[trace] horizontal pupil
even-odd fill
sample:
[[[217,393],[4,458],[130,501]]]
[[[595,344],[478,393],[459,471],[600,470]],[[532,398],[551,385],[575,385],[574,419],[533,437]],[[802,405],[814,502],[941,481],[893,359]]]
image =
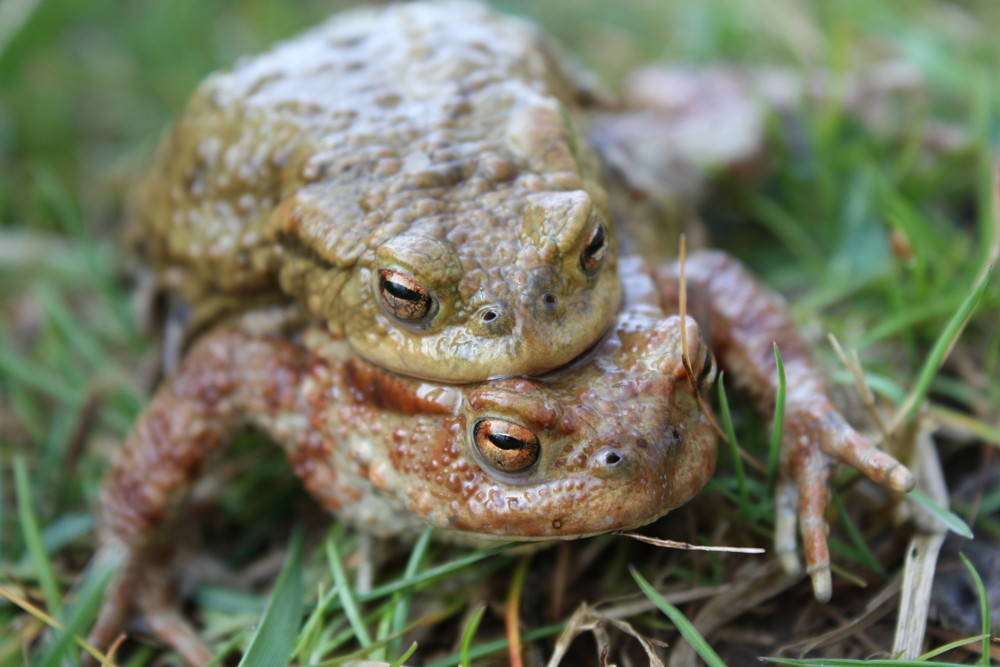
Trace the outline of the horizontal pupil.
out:
[[[400,283],[385,278],[382,285],[383,289],[392,296],[398,299],[410,301],[418,301],[425,298],[424,294],[411,289]]]
[[[593,255],[604,246],[604,234],[603,227],[598,227],[593,238],[587,246],[585,250],[588,255]]]
[[[488,437],[493,444],[500,449],[507,450],[515,450],[524,448],[525,444],[524,442],[514,437],[504,434],[489,434]]]

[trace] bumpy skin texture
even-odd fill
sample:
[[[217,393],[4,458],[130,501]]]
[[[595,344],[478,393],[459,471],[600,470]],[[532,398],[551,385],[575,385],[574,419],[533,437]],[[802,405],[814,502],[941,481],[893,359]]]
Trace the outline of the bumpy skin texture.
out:
[[[161,287],[182,297],[193,307],[197,324],[283,296],[296,299],[311,317],[327,321],[332,334],[345,337],[357,354],[394,371],[441,381],[467,382],[502,376],[538,374],[567,363],[593,344],[613,322],[620,298],[613,231],[606,223],[606,195],[598,183],[595,156],[574,130],[572,118],[589,93],[582,79],[574,78],[532,26],[475,4],[454,1],[395,5],[340,14],[319,27],[207,79],[196,92],[183,116],[165,137],[139,195],[130,237],[140,257],[151,266]],[[381,302],[380,277],[385,269],[410,275],[434,300],[427,316],[416,321],[397,319]],[[586,252],[599,225],[604,237],[598,268],[586,266]]]
[[[293,331],[258,326],[249,314],[206,333],[145,411],[104,485],[99,558],[124,560],[92,638],[104,647],[137,608],[160,636],[196,665],[208,660],[208,651],[171,604],[169,529],[188,488],[201,475],[208,456],[248,423],[271,434],[286,450],[296,472],[322,505],[383,534],[412,534],[424,520],[456,538],[563,539],[642,525],[685,501],[701,487],[714,468],[714,437],[695,402],[695,385],[680,362],[680,332],[685,330],[694,363],[701,360],[694,321],[667,317],[679,300],[678,266],[659,262],[651,275],[634,260],[620,262],[628,303],[619,314],[614,239],[609,228],[603,268],[583,281],[579,257],[604,209],[604,196],[593,180],[589,154],[578,142],[552,93],[567,103],[575,92],[529,29],[467,5],[440,5],[475,18],[457,29],[427,4],[350,15],[207,82],[163,149],[145,191],[146,218],[135,227],[164,285],[190,300],[202,312],[243,310],[282,291],[328,324]],[[795,568],[795,523],[798,519],[817,597],[831,595],[825,512],[829,467],[839,460],[896,490],[912,488],[911,473],[852,430],[830,401],[821,373],[781,305],[732,258],[708,251],[688,258],[689,307],[730,375],[768,413],[773,410],[777,381],[772,344],[782,351],[789,388],[778,493],[777,551],[789,569]],[[386,267],[418,274],[439,300],[448,325],[419,332],[394,324],[378,304],[378,272]],[[476,424],[486,417],[517,424],[540,438],[539,460],[522,474],[497,473],[474,445]],[[659,222],[666,210],[653,192],[631,190],[626,181],[615,193],[616,218]],[[548,372],[536,379],[507,378],[462,387],[405,377],[363,360],[357,354],[406,373],[452,380],[504,374],[496,355],[524,364],[515,372]],[[342,100],[317,84],[327,69],[354,83]],[[550,371],[597,341],[610,323],[613,328],[596,348],[562,370]],[[385,112],[358,115],[361,98]],[[638,247],[655,256],[664,244],[643,242]]]
[[[236,323],[219,326],[200,341],[144,412],[104,484],[101,501],[101,558],[123,559],[122,573],[109,594],[92,639],[106,646],[137,607],[157,634],[197,665],[211,656],[170,601],[169,530],[188,489],[202,473],[207,458],[248,423],[267,432],[284,447],[294,469],[320,504],[378,534],[411,535],[426,521],[457,540],[566,539],[643,525],[693,496],[714,471],[715,435],[695,398],[714,373],[693,318],[670,315],[678,301],[678,265],[661,265],[650,273],[638,259],[621,260],[627,302],[611,331],[593,351],[564,369],[536,379],[502,379],[467,386],[433,383],[391,373],[353,356],[348,345],[316,326],[298,336],[269,332],[247,315]],[[817,367],[780,303],[727,254],[702,251],[689,257],[686,267],[691,311],[705,316],[707,340],[732,377],[769,413],[773,410],[777,383],[772,344],[781,348],[789,390],[786,400],[776,546],[787,567],[795,568],[795,517],[804,536],[805,556],[818,597],[830,597],[830,577],[824,513],[828,501],[827,480],[833,460],[849,464],[876,481],[898,490],[912,489],[913,478],[904,467],[856,433],[835,410]],[[538,436],[541,451],[535,464],[517,475],[496,470],[475,445],[476,424],[486,418],[515,423]],[[691,372],[682,363],[681,331],[686,332]]]
[[[209,657],[202,644],[169,604],[170,578],[163,567],[171,525],[191,484],[202,474],[206,460],[246,424],[266,431],[284,448],[296,474],[323,506],[377,534],[416,534],[425,521],[459,541],[567,539],[644,525],[692,498],[715,470],[715,435],[696,398],[698,382],[682,364],[682,335],[693,359],[692,372],[712,376],[696,322],[664,314],[650,276],[631,259],[627,303],[610,332],[594,350],[573,365],[541,379],[503,379],[471,385],[436,384],[391,373],[354,356],[347,345],[318,326],[307,329],[301,338],[248,333],[245,327],[222,325],[202,338],[144,412],[106,480],[101,497],[101,558],[124,558],[123,572],[110,592],[92,637],[98,645],[107,645],[135,606],[147,617],[155,631],[196,665]],[[537,460],[521,472],[498,469],[477,445],[477,426],[487,419],[511,423],[534,434],[540,444]]]

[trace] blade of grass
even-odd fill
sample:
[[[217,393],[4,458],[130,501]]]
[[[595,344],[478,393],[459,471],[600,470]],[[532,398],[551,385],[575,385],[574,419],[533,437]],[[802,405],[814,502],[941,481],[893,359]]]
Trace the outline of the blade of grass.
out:
[[[474,637],[487,606],[484,602],[480,602],[470,616],[462,633],[459,655],[460,664],[464,667],[471,667],[471,647]]]
[[[427,526],[420,535],[411,552],[403,576],[406,580],[416,576],[426,555],[433,532],[431,527]],[[400,592],[395,594],[391,630],[393,634],[401,633],[406,624],[410,608],[410,597]],[[398,653],[401,646],[401,640],[396,640],[390,646],[390,655]]]
[[[990,639],[990,633],[984,634],[957,640],[936,648],[918,657],[917,661],[928,661],[932,658],[947,652],[978,641],[984,640],[988,643]]]
[[[746,474],[740,454],[738,443],[732,422],[732,418],[724,385],[724,371],[721,371],[717,381],[720,418],[727,437],[727,446],[729,450],[737,482],[739,498],[739,505],[744,515],[749,517],[749,510],[750,506],[746,480]]]
[[[906,495],[906,498],[913,501],[943,523],[950,531],[958,535],[967,539],[973,539],[974,537],[970,527],[958,516],[952,512],[942,507],[920,489],[915,489]]]
[[[339,596],[339,590],[337,586],[332,587],[329,591],[324,592],[321,584],[317,596],[317,601],[312,612],[304,625],[293,653],[293,657],[302,657],[304,662],[311,664],[315,661],[311,655],[301,655],[314,648],[322,631],[322,621],[324,615],[331,605],[332,601]]]
[[[783,428],[786,390],[786,382],[782,358],[776,342],[774,350],[778,380],[778,387],[776,396],[768,458],[768,488],[773,492],[776,481]]]
[[[629,565],[629,571],[639,587],[649,600],[668,617],[682,635],[692,646],[700,657],[711,667],[725,667],[725,664],[717,653],[709,646],[707,642],[681,612],[658,593],[638,571],[634,566]]]
[[[15,490],[18,506],[18,517],[27,550],[34,566],[35,574],[41,587],[49,613],[57,619],[61,619],[62,613],[61,596],[52,564],[44,545],[38,521],[34,511],[33,499],[26,464],[23,458],[19,456],[14,458]]]
[[[989,667],[990,663],[990,640],[989,635],[991,631],[990,611],[989,602],[987,597],[982,579],[974,566],[963,553],[958,553],[961,559],[973,579],[977,593],[981,617],[981,632],[985,635],[982,641],[982,647],[981,664],[985,667]]]
[[[413,654],[417,650],[418,646],[417,642],[413,642],[405,653],[404,653],[396,660],[391,663],[389,667],[401,667],[405,664],[406,660],[410,658]]]
[[[469,657],[471,661],[478,660],[492,654],[503,651],[507,646],[507,638],[500,638],[469,649]],[[552,636],[561,633],[565,627],[561,624],[555,624],[535,629],[524,633],[521,639],[527,642]],[[459,654],[454,654],[427,664],[423,667],[454,667],[461,664]]]
[[[104,295],[106,303],[114,316],[114,323],[120,332],[128,338],[129,344],[134,345],[138,344],[140,337],[134,324],[128,301],[118,283],[115,274],[117,267],[104,261],[92,233],[88,230],[76,200],[49,165],[36,162],[30,170],[38,193],[52,209],[56,220],[62,228],[77,241],[76,246],[88,268],[88,273]]]
[[[789,212],[776,202],[764,197],[754,196],[748,201],[755,218],[775,236],[790,252],[798,257],[805,265],[826,261],[825,254],[814,238],[808,233],[807,228],[795,214]]]
[[[354,593],[349,584],[335,543],[335,539],[331,537],[326,540],[324,544],[328,562],[335,584],[339,591],[339,598],[343,609],[354,632],[356,638],[363,648],[368,648],[373,644],[360,613]]]
[[[506,544],[475,552],[438,566],[427,569],[411,579],[402,579],[390,582],[374,588],[367,593],[356,596],[358,601],[365,602],[377,599],[395,592],[429,583],[469,566],[475,563],[524,544],[523,542]]]
[[[78,390],[65,384],[62,378],[52,372],[43,365],[19,356],[0,346],[0,371],[8,374],[25,385],[38,390],[54,398],[64,405],[75,405],[79,402]]]
[[[90,370],[101,370],[109,367],[111,363],[105,351],[95,339],[95,335],[90,327],[80,326],[78,319],[67,306],[64,299],[57,294],[50,284],[41,283],[35,286],[32,293],[42,307],[49,320],[65,338],[70,347],[86,364]]]
[[[37,663],[44,667],[57,667],[69,660],[74,664],[80,664],[75,646],[85,644],[82,636],[91,625],[103,598],[104,591],[114,571],[111,564],[97,561],[96,566],[88,573],[75,597],[77,601],[72,606],[67,605],[67,622],[64,628],[57,631],[58,640],[49,647],[44,658]]]
[[[937,339],[920,372],[917,380],[906,401],[897,414],[889,430],[894,433],[901,424],[909,424],[913,422],[920,407],[930,388],[931,381],[957,340],[988,285],[992,270],[992,265],[983,273],[973,290],[963,301]]]
[[[285,565],[280,573],[269,601],[256,631],[251,639],[248,649],[239,663],[239,667],[272,667],[276,665],[287,665],[291,658],[302,614],[303,584],[301,566],[303,543],[303,531],[297,528],[292,535]]]
[[[3,586],[0,586],[0,598],[6,599],[10,602],[46,625],[52,628],[59,630],[64,627],[60,622],[32,603]],[[73,641],[81,648],[89,654],[99,660],[103,659],[101,653],[96,649],[78,636],[73,636]],[[111,667],[115,667],[114,662],[105,662]]]
[[[851,553],[855,560],[874,573],[884,576],[885,571],[867,544],[854,522],[846,511],[839,493],[834,490],[831,495],[835,509],[839,516],[839,523],[846,531],[853,549]]]

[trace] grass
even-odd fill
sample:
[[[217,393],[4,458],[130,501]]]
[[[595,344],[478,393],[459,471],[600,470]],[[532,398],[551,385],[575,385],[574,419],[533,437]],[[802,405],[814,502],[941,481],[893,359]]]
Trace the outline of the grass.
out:
[[[703,208],[716,243],[740,257],[788,299],[834,376],[846,375],[819,332],[829,331],[860,356],[865,377],[884,406],[921,418],[929,413],[946,428],[936,439],[958,511],[980,541],[1000,540],[996,485],[1000,395],[1000,289],[994,281],[976,289],[996,240],[990,201],[1000,129],[996,69],[1000,61],[1000,5],[989,2],[830,0],[741,3],[734,0],[543,3],[510,0],[499,5],[537,19],[612,84],[638,63],[660,59],[698,64],[724,59],[830,69],[835,86],[877,59],[899,58],[916,68],[927,83],[873,131],[833,101],[818,101],[790,127],[776,123],[769,174],[753,186],[725,180]],[[77,655],[70,635],[46,627],[87,628],[102,573],[82,576],[93,546],[93,511],[101,473],[145,399],[146,342],[134,327],[118,238],[126,187],[146,163],[157,137],[205,73],[307,26],[344,3],[234,1],[0,0],[0,587],[0,666],[56,664]],[[895,501],[847,473],[838,478],[835,524],[831,542],[838,574],[831,606],[817,605],[803,582],[777,585],[767,557],[667,552],[615,536],[564,545],[534,555],[520,585],[510,579],[522,556],[505,551],[470,553],[424,542],[418,551],[380,543],[371,590],[355,586],[368,539],[323,517],[299,489],[279,454],[248,437],[218,466],[221,483],[205,485],[194,512],[205,525],[205,551],[235,577],[199,587],[190,610],[215,648],[251,662],[275,624],[292,626],[296,661],[324,665],[362,654],[397,663],[417,643],[407,664],[505,664],[504,601],[511,585],[520,588],[520,637],[528,665],[588,626],[610,634],[612,655],[646,661],[641,645],[616,623],[624,619],[644,637],[682,644],[674,625],[656,610],[662,600],[642,597],[636,582],[646,581],[697,626],[719,586],[750,581],[750,594],[774,584],[774,595],[706,633],[708,644],[725,664],[743,664],[752,656],[801,657],[794,645],[860,618],[888,580],[900,567],[908,527],[892,527],[887,517]],[[644,532],[687,541],[769,546],[773,524],[766,472],[725,463],[701,497]],[[887,657],[893,623],[892,604],[875,614],[868,632],[856,629],[805,652],[809,659]],[[980,627],[949,631],[931,619],[924,651],[956,641],[952,651],[930,657],[953,664],[986,664],[970,648],[986,647]],[[767,460],[766,421],[731,393],[733,432],[758,464]],[[299,576],[278,575],[294,516],[306,532]],[[153,664],[161,649],[122,647],[120,664]],[[596,664],[597,654],[588,640],[577,640],[564,664]],[[567,622],[582,602],[598,606],[588,625]],[[306,592],[303,612],[261,613],[301,605],[300,584]],[[956,341],[948,323],[966,323]],[[44,622],[25,608],[52,616]]]

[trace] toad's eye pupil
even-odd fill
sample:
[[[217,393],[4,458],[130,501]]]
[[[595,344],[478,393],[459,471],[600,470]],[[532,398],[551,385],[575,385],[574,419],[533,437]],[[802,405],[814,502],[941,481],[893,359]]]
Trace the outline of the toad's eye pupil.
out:
[[[473,437],[476,448],[488,464],[501,472],[514,473],[525,471],[533,466],[540,456],[540,441],[533,431],[519,424],[498,418],[483,418],[475,424]]]
[[[580,263],[582,270],[589,275],[593,275],[601,266],[607,253],[607,235],[603,223],[598,223],[593,227],[587,240],[581,256]]]
[[[389,279],[383,279],[383,289],[390,295],[395,298],[410,301],[418,301],[421,297],[420,293],[407,287],[400,282]]]
[[[399,271],[385,269],[379,272],[379,289],[383,305],[390,314],[401,320],[414,321],[424,319],[431,313],[433,305],[433,299],[428,290],[410,276]]]
[[[487,437],[495,446],[503,450],[515,450],[525,448],[525,442],[510,435],[502,434],[489,434]]]

